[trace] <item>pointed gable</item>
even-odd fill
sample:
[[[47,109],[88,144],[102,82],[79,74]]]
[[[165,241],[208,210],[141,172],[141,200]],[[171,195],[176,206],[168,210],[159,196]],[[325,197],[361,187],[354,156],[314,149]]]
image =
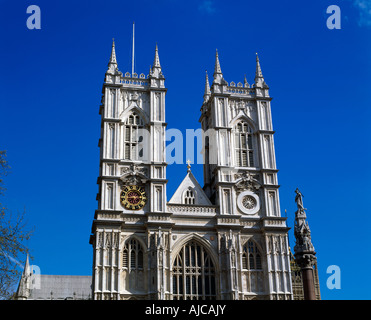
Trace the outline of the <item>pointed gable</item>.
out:
[[[212,205],[212,204],[197,181],[193,174],[189,171],[171,198],[168,204],[177,204]]]

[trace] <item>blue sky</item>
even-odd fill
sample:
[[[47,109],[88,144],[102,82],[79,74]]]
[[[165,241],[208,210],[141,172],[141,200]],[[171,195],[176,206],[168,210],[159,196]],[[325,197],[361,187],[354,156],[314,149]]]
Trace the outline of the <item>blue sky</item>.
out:
[[[161,63],[167,86],[166,113],[168,128],[197,129],[204,87],[205,69],[212,75],[217,47],[224,78],[229,82],[242,82],[245,74],[249,83],[253,83],[255,68],[255,52],[259,53],[263,73],[273,98],[272,109],[282,213],[287,208],[288,226],[293,227],[295,210],[294,191],[297,187],[302,191],[313,240],[317,253],[322,299],[371,299],[369,272],[371,249],[366,245],[370,231],[369,197],[371,172],[369,167],[371,156],[369,145],[371,65],[371,1],[359,0],[298,2],[294,1],[222,1],[218,0],[190,1],[163,0],[157,1],[50,1],[27,1],[1,2],[0,21],[1,56],[0,63],[0,150],[7,150],[12,173],[6,178],[7,193],[1,201],[13,211],[26,211],[29,225],[35,227],[34,235],[28,244],[35,263],[44,274],[92,274],[92,249],[88,242],[96,203],[99,151],[100,117],[98,113],[102,85],[114,36],[119,69],[124,73],[131,70],[131,42],[132,22],[136,22],[136,72],[147,74],[153,61],[155,45],[158,44]],[[168,200],[186,173],[186,165],[168,165]],[[41,8],[41,30],[28,30],[26,9],[33,3]],[[334,4],[341,8],[341,30],[328,30],[326,8]],[[332,264],[341,268],[341,290],[331,290],[326,287],[327,269]],[[192,165],[192,170],[202,186],[202,165]],[[294,237],[290,230],[290,241],[293,247]]]

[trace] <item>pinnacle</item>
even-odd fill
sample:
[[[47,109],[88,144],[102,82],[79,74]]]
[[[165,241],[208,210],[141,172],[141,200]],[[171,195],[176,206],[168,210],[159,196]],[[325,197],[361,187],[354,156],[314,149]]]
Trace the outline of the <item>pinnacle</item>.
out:
[[[215,64],[214,75],[217,74],[222,74],[222,73],[219,60],[217,48],[216,50],[216,55]]]
[[[258,78],[263,78],[263,76],[261,68],[259,59],[258,54],[257,52],[256,54],[256,72],[255,77]]]
[[[211,94],[210,90],[210,86],[207,72],[205,69],[206,75],[205,82],[205,86],[204,96],[204,103],[207,102]]]
[[[204,96],[205,95],[210,95],[210,87],[208,75],[206,70],[205,88]]]
[[[110,63],[117,64],[115,49],[115,44],[114,39],[113,37],[112,48],[109,64]]]
[[[157,42],[156,44],[155,55],[153,66],[154,67],[162,68],[161,67],[159,58],[158,49]]]

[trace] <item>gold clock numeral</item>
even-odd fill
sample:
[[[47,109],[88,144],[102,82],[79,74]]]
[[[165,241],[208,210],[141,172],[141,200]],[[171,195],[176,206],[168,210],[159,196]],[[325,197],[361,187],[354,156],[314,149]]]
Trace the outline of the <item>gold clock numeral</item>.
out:
[[[146,195],[145,190],[143,187],[137,186],[133,185],[135,186],[126,186],[122,189],[120,197],[121,203],[126,209],[131,210],[139,210],[143,208],[145,206],[147,199]]]

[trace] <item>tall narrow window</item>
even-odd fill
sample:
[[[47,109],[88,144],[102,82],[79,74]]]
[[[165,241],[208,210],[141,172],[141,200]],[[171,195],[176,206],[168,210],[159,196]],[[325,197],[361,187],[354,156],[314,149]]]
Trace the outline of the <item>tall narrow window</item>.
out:
[[[219,99],[219,106],[220,122],[220,126],[225,126],[225,112],[224,103],[224,99]]]
[[[161,120],[161,108],[160,97],[160,93],[156,93],[155,96],[155,110],[154,108],[155,112],[156,120]]]
[[[123,257],[122,255],[123,268],[131,269],[130,270],[130,271],[143,269],[143,250],[139,242],[135,239],[131,239],[126,242],[123,248]]]
[[[116,117],[116,89],[111,89],[111,117],[114,118]]]
[[[157,211],[162,211],[162,188],[161,186],[157,186],[156,188],[155,186],[156,202],[155,207]]]
[[[124,160],[138,160],[139,156],[141,152],[144,152],[138,148],[138,143],[144,138],[139,136],[139,129],[143,127],[143,122],[141,118],[134,113],[127,118],[125,122],[124,135]]]
[[[235,127],[235,159],[237,167],[254,167],[253,145],[253,141],[252,130],[245,122],[239,122]]]
[[[114,196],[113,185],[114,184],[110,183],[108,185],[107,183],[107,188],[106,199],[107,209],[114,209],[113,205],[114,203]]]
[[[184,203],[187,204],[195,204],[195,198],[194,191],[190,188],[188,188],[184,193]]]
[[[271,147],[272,147],[271,143],[271,139],[269,135],[265,135],[264,137],[265,155],[266,168],[273,168],[273,162],[272,151]]]
[[[269,108],[267,104],[267,102],[262,102],[261,105],[262,115],[262,119],[263,129],[270,130],[270,125]]]
[[[269,209],[270,211],[268,215],[271,216],[275,216],[279,215],[277,213],[276,196],[275,192],[273,191],[269,192],[268,191],[269,203]]]
[[[230,214],[231,212],[231,195],[230,190],[226,189],[225,188],[223,193],[224,199],[224,213],[226,214]]]
[[[242,265],[242,269],[246,270],[247,282],[247,291],[252,292],[261,292],[264,290],[263,285],[263,276],[262,259],[261,254],[255,242],[250,240],[243,246]]]
[[[243,256],[245,260],[242,266],[246,266],[246,269],[253,270],[262,270],[261,255],[254,241],[249,240],[244,246],[243,249]]]
[[[216,281],[214,264],[203,246],[194,241],[191,241],[184,245],[175,259],[173,267],[173,296],[174,300],[209,300],[216,299]]]
[[[108,130],[107,135],[107,157],[113,159],[115,158],[115,126],[113,123],[109,123],[107,129]]]

